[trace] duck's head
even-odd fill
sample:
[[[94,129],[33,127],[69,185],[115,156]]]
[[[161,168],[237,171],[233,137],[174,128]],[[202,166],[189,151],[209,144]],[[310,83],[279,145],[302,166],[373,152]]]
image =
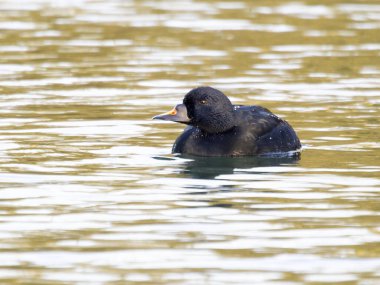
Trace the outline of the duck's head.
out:
[[[209,133],[220,133],[228,130],[235,126],[234,108],[227,96],[220,91],[211,87],[199,87],[192,90],[186,94],[183,100],[183,104],[179,104],[170,111],[164,114],[153,117],[155,119],[167,120],[191,125],[195,126]]]

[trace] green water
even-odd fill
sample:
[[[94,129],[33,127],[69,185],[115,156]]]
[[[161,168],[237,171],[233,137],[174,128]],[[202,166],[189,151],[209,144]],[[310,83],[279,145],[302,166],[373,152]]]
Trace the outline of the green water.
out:
[[[0,284],[212,284],[315,285],[327,284],[354,285],[377,285],[380,281],[380,107],[380,3],[376,1],[152,1],[93,1],[1,0],[0,8]],[[225,92],[234,103],[263,105],[290,122],[299,135],[304,147],[300,160],[241,158],[184,158],[170,155],[172,143],[183,129],[182,125],[151,120],[152,116],[167,111],[182,100],[184,94],[198,85],[210,85]]]

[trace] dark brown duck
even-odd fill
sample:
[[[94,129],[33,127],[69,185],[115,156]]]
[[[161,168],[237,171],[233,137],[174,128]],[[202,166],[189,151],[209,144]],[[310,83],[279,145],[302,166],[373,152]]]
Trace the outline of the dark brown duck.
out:
[[[285,155],[291,153],[297,153],[301,148],[301,143],[292,127],[284,120],[275,115],[265,108],[258,106],[251,106],[233,105],[228,98],[228,97],[218,90],[210,87],[199,87],[192,90],[186,94],[183,100],[183,104],[179,104],[169,112],[154,117],[154,119],[173,121],[189,125],[184,131],[176,140],[173,146],[172,152],[183,154],[201,156],[242,156],[265,155]]]

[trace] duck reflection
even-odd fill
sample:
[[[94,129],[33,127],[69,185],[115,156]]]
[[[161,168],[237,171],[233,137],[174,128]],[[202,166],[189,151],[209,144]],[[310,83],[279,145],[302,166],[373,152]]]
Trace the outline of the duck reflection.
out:
[[[182,173],[192,178],[203,179],[213,179],[220,175],[234,173],[234,169],[246,169],[259,167],[287,166],[296,164],[300,159],[300,154],[289,157],[205,157],[183,156],[179,156],[190,160],[185,162]]]

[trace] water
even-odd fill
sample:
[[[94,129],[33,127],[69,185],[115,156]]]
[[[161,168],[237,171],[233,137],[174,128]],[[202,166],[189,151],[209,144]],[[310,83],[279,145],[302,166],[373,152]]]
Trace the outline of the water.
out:
[[[312,1],[90,1],[2,0],[0,4],[0,180],[0,284],[292,284],[380,284],[380,272],[379,159],[380,137],[380,4],[376,1],[330,1],[323,3]],[[301,160],[253,158],[199,158],[177,157],[170,154],[172,144],[182,129],[182,125],[150,120],[152,116],[168,110],[181,101],[187,90],[200,85],[210,85],[224,91],[234,103],[263,105],[288,120],[298,132],[304,146]]]

